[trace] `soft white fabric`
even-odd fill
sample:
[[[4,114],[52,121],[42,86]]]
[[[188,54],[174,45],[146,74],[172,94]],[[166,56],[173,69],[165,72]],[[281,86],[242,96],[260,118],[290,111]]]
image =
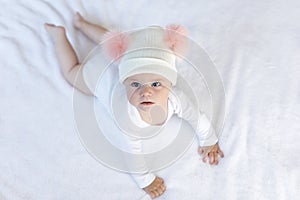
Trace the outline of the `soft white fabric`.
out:
[[[55,199],[74,200],[90,199],[135,200],[146,198],[144,191],[139,189],[127,174],[119,173],[97,162],[86,150],[81,143],[76,132],[72,101],[73,90],[63,77],[56,58],[52,42],[42,26],[45,21],[66,26],[68,36],[82,61],[95,44],[72,26],[72,18],[75,11],[80,11],[88,20],[123,30],[157,24],[162,26],[172,23],[182,24],[190,30],[190,37],[204,47],[216,66],[223,79],[226,96],[226,119],[219,143],[225,154],[218,166],[210,166],[201,162],[196,144],[191,145],[179,160],[158,173],[165,181],[168,190],[157,200],[195,200],[199,199],[250,200],[256,199],[269,200],[298,199],[300,178],[299,138],[300,124],[299,65],[300,45],[300,2],[296,0],[242,0],[225,0],[221,1],[193,0],[180,1],[168,0],[137,1],[125,0],[66,1],[62,0],[0,0],[0,73],[0,199],[9,200],[51,200]],[[191,77],[185,69],[178,69],[180,73]],[[82,100],[87,101],[88,97],[82,95]],[[196,91],[201,91],[201,86],[197,86]],[[190,79],[191,84],[196,80]]]

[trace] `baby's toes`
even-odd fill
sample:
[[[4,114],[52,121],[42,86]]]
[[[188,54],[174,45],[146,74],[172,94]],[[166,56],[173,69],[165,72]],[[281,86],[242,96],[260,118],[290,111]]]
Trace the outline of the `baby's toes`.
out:
[[[76,12],[75,16],[74,17],[74,24],[76,28],[80,28],[81,27],[83,22],[84,22],[84,18],[81,16],[79,12]]]
[[[57,26],[52,24],[45,23],[44,26],[46,30],[50,35],[51,36],[52,36],[54,40],[64,35],[65,33],[65,28],[61,26]]]
[[[53,24],[47,23],[46,23],[45,22],[44,27],[46,30],[47,31],[49,32],[53,29],[57,27]]]
[[[78,12],[76,12],[76,16],[78,20],[83,20],[83,19],[82,15]]]

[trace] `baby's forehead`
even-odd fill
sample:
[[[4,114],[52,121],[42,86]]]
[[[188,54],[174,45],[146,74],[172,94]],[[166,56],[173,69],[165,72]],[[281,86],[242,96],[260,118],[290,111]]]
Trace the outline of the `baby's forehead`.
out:
[[[170,82],[169,80],[162,76],[158,74],[150,73],[143,73],[139,74],[136,74],[129,77],[124,81],[127,82],[125,81],[130,81],[147,82],[160,81],[168,83],[169,82]]]

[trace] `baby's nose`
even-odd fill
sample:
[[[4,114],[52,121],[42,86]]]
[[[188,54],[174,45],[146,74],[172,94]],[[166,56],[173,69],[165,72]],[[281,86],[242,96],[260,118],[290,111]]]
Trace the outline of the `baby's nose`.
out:
[[[141,93],[140,91],[141,96],[148,96],[152,94],[152,90],[150,86],[146,85],[142,87],[141,88]]]

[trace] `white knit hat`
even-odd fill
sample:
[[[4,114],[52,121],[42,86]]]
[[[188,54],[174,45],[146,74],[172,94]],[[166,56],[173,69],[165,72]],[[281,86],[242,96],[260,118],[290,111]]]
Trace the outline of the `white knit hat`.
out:
[[[113,57],[120,57],[119,70],[119,79],[122,83],[129,77],[137,74],[148,73],[157,74],[166,78],[175,86],[177,80],[176,57],[176,51],[184,46],[177,35],[174,38],[174,34],[179,35],[186,32],[181,26],[177,26],[171,25],[167,30],[159,26],[151,26],[131,32],[126,35],[117,34],[118,38],[118,41],[114,40],[114,43],[110,43],[108,49]],[[120,49],[116,52],[116,47]],[[181,42],[180,47],[177,46]]]

